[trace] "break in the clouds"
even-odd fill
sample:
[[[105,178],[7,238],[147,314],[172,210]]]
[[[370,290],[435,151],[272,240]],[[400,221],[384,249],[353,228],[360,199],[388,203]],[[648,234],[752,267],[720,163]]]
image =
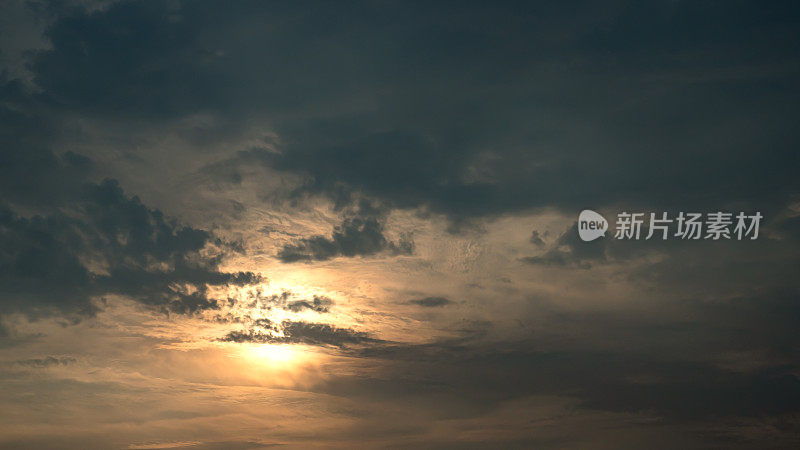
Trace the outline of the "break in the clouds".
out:
[[[524,448],[536,447],[797,448],[800,410],[798,324],[800,221],[800,133],[800,7],[794,2],[615,1],[611,2],[398,2],[28,1],[0,6],[0,376],[0,446],[24,448],[293,447]],[[586,207],[610,217],[620,211],[760,211],[764,217],[760,238],[753,241],[655,241],[579,240],[574,219]]]

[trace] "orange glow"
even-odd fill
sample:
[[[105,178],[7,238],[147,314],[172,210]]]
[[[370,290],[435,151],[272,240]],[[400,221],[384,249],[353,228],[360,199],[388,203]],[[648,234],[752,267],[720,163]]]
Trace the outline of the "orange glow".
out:
[[[267,364],[271,366],[283,366],[284,368],[296,365],[308,360],[308,353],[295,346],[284,344],[253,344],[244,346],[243,352],[246,359],[254,363]]]

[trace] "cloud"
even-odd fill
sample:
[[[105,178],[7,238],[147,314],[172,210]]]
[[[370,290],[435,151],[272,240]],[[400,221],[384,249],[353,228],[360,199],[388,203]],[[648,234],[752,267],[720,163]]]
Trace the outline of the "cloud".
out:
[[[415,209],[419,218],[445,216],[453,225],[552,209],[572,215],[586,207],[650,210],[759,210],[769,219],[798,201],[800,88],[797,68],[800,15],[794,3],[741,3],[723,8],[700,2],[622,2],[592,5],[470,3],[454,11],[439,4],[359,3],[344,15],[339,4],[187,3],[124,1],[93,10],[48,6],[47,45],[27,54],[32,85],[0,74],[0,314],[91,316],[106,295],[123,295],[165,312],[188,313],[219,307],[214,289],[264,282],[258,273],[223,271],[225,255],[238,250],[210,231],[180,223],[132,194],[130,185],[102,178],[132,127],[145,130],[130,156],[146,161],[151,129],[167,129],[199,114],[214,118],[213,125],[180,129],[195,162],[208,154],[207,142],[235,142],[224,153],[199,162],[202,178],[287,203],[327,198],[343,216],[330,235],[300,237],[276,252],[282,263],[413,253],[411,238],[389,238],[387,219],[394,209]],[[494,333],[534,333],[536,340],[502,340],[488,332],[465,339],[415,345],[381,341],[369,334],[329,324],[258,319],[219,314],[216,320],[253,326],[222,337],[229,342],[295,343],[336,347],[346,354],[380,360],[381,378],[357,377],[340,392],[400,402],[431,396],[460,415],[479,414],[508,400],[546,394],[578,399],[576,408],[646,415],[649,424],[689,423],[713,441],[718,418],[766,418],[758,427],[796,432],[792,421],[798,412],[796,215],[774,226],[783,236],[751,242],[714,243],[579,241],[574,226],[553,240],[536,231],[518,241],[537,253],[523,258],[534,277],[505,273],[469,245],[470,267],[488,267],[483,290],[463,300],[482,304],[469,314],[492,316]],[[451,242],[440,242],[422,256],[420,273],[436,279],[461,262],[440,256],[455,251]],[[286,296],[252,300],[255,307],[326,313],[332,302]],[[557,303],[567,298],[573,311],[517,313],[513,301],[534,298],[543,291]],[[95,131],[106,138],[101,159],[82,156],[86,135]],[[299,183],[289,188],[259,177],[249,166],[264,166]],[[446,307],[459,292],[443,292],[442,296],[411,300],[420,307]],[[380,211],[350,210],[365,198],[381,205]],[[497,293],[487,280],[513,279]],[[453,331],[434,321],[434,332]],[[597,268],[611,275],[598,283]],[[173,186],[152,186],[156,195]],[[170,212],[180,216],[190,205]]]
[[[72,357],[60,357],[48,356],[45,358],[41,358],[22,360],[16,361],[16,364],[34,368],[45,368],[57,366],[66,366],[75,363],[76,359]]]
[[[676,255],[685,252],[692,246],[700,251],[705,251],[708,245],[727,246],[731,244],[738,245],[735,241],[720,242],[696,241],[686,241],[675,237],[666,240],[658,239],[644,240],[616,239],[610,230],[605,237],[588,242],[581,240],[578,231],[576,221],[548,246],[544,242],[536,246],[545,249],[540,254],[519,259],[526,263],[539,266],[589,269],[598,264],[615,263],[621,264],[628,263],[643,256],[655,254],[664,255]],[[648,232],[647,223],[642,228],[642,237],[646,236]]]
[[[278,329],[282,330],[283,335],[262,332],[255,329],[251,329],[247,331],[232,331],[218,340],[225,342],[246,343],[279,343],[302,344],[318,346],[324,346],[345,347],[349,345],[376,343],[381,341],[370,337],[367,333],[361,332],[346,328],[341,328],[327,324],[303,322],[283,321]],[[267,321],[258,326],[272,327],[271,323]]]
[[[405,255],[413,253],[413,241],[406,236],[396,243],[390,241],[384,236],[382,223],[378,217],[364,217],[358,216],[344,219],[340,225],[336,226],[330,238],[322,236],[316,236],[301,239],[295,243],[286,245],[278,252],[277,257],[283,262],[288,263],[300,261],[325,260],[341,256],[348,257],[373,255],[384,252],[394,255]]]
[[[268,310],[278,309],[295,313],[310,311],[322,314],[328,313],[335,304],[334,300],[324,295],[313,295],[309,298],[286,290],[279,293],[265,294],[261,288],[247,291],[245,299],[227,298],[225,306],[233,306],[238,304],[247,310]],[[223,315],[219,314],[212,317],[213,320],[222,323],[244,322],[251,319],[249,314],[238,315],[233,312],[228,312]],[[271,322],[267,319],[256,319],[255,325],[266,327]]]
[[[540,248],[545,246],[546,245],[543,239],[547,235],[546,231],[545,234],[540,234],[538,230],[533,230],[530,239],[529,239],[531,243]]]
[[[789,3],[769,7],[750,2],[724,11],[688,2],[641,5],[628,1],[598,9],[532,5],[466,5],[457,17],[434,5],[406,5],[395,10],[375,4],[361,4],[356,13],[340,20],[334,5],[317,4],[312,15],[308,8],[242,3],[221,10],[208,2],[190,2],[175,8],[160,2],[120,2],[91,13],[75,9],[53,21],[46,32],[52,46],[31,54],[30,70],[44,102],[51,108],[119,120],[131,117],[162,124],[203,110],[225,119],[215,135],[235,134],[247,116],[272,124],[279,141],[277,151],[256,158],[262,165],[308,177],[302,191],[335,199],[357,194],[380,199],[393,208],[419,208],[445,214],[454,222],[544,207],[564,209],[646,201],[661,207],[719,207],[720,202],[746,202],[772,212],[799,191],[793,143],[799,139],[793,118],[799,113],[795,65],[798,13]],[[337,242],[315,241],[285,251],[285,260],[325,258],[342,254]],[[231,166],[220,167],[216,175],[229,182],[242,183],[242,175]],[[359,228],[370,250],[368,224],[345,224]]]
[[[208,295],[208,287],[216,286],[255,284],[262,281],[260,275],[247,272],[229,273],[218,270],[222,256],[237,249],[204,230],[178,224],[158,210],[147,207],[137,197],[127,195],[116,180],[93,181],[95,167],[91,160],[72,151],[57,155],[52,150],[59,125],[43,104],[15,81],[5,81],[0,93],[4,101],[0,107],[0,114],[6,119],[0,122],[0,245],[0,314],[19,312],[31,315],[65,314],[74,318],[95,314],[101,297],[113,294],[124,295],[164,311],[187,313],[217,307],[217,301]]]
[[[294,312],[299,312],[305,310],[309,310],[321,313],[327,313],[330,307],[334,304],[333,300],[327,297],[315,295],[312,301],[300,300],[287,303],[287,309]]]
[[[452,303],[450,300],[444,297],[427,297],[419,299],[411,300],[410,303],[425,307],[442,307]]]
[[[214,286],[255,284],[263,281],[259,275],[247,272],[229,273],[218,271],[219,258],[202,256],[201,251],[215,243],[207,231],[180,226],[166,219],[160,211],[149,209],[136,198],[127,197],[115,181],[107,180],[99,184],[87,183],[81,195],[65,206],[71,213],[54,212],[45,216],[19,217],[6,207],[0,215],[0,241],[5,245],[0,259],[3,300],[0,304],[5,311],[44,312],[50,307],[65,312],[89,314],[94,310],[92,298],[110,294],[120,294],[169,311],[183,313],[217,307],[216,301],[207,296],[207,287]]]
[[[786,420],[800,412],[800,385],[795,366],[771,365],[746,372],[723,369],[705,361],[669,359],[662,356],[628,351],[622,348],[611,350],[567,349],[556,351],[536,351],[531,341],[506,341],[475,344],[462,339],[440,341],[424,344],[380,343],[353,350],[354,355],[379,359],[385,363],[383,370],[398,383],[394,390],[368,391],[373,400],[386,401],[395,396],[423,396],[446,385],[454,397],[469,391],[477,409],[497,405],[512,398],[520,399],[535,395],[555,395],[576,399],[581,408],[606,412],[649,413],[659,420],[675,423],[709,426],[721,418],[772,418],[777,421]],[[679,336],[679,330],[672,330],[673,336]],[[627,323],[638,328],[642,324]]]
[[[520,259],[529,264],[535,265],[569,267],[588,269],[595,263],[607,261],[607,254],[608,238],[587,242],[580,241],[577,230],[577,221],[563,233],[559,237],[544,253],[536,256],[524,257]],[[533,237],[539,237],[535,230]],[[540,248],[545,243],[539,239],[541,243]]]

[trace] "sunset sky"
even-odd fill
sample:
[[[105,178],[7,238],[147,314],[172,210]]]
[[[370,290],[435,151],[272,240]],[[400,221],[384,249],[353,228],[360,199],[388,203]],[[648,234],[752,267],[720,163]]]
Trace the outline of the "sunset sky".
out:
[[[800,448],[800,3],[771,1],[530,2],[448,1],[178,1],[8,0],[0,2],[0,448],[52,449],[471,448]],[[619,213],[719,212],[763,214],[758,239],[615,239],[614,223]],[[589,243],[579,239],[577,219],[584,208],[600,212],[611,224],[607,235]]]

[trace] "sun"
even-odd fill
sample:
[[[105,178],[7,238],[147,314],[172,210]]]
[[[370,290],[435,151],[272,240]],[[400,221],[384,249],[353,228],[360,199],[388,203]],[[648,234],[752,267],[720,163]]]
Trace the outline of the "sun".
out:
[[[308,358],[306,352],[297,346],[288,344],[265,344],[250,344],[245,346],[244,350],[248,359],[254,362],[266,364],[274,366],[279,365],[284,366],[297,364]]]

